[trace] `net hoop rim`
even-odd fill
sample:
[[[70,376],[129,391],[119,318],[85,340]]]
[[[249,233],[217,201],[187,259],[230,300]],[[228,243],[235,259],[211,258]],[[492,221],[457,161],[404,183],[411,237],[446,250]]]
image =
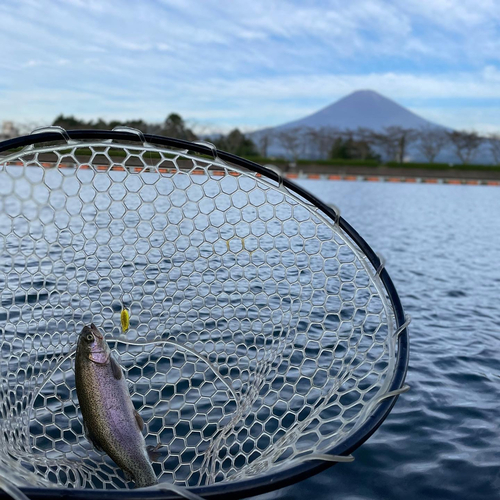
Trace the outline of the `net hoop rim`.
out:
[[[367,257],[382,281],[395,314],[396,329],[399,333],[397,357],[394,374],[388,392],[397,391],[403,387],[409,363],[409,338],[405,315],[402,304],[393,282],[379,257],[369,245],[350,224],[331,207],[297,184],[267,167],[224,151],[212,148],[205,144],[157,135],[132,132],[93,129],[85,130],[51,131],[35,133],[0,142],[0,153],[14,149],[44,143],[51,143],[72,140],[109,140],[124,141],[182,149],[217,158],[259,174],[275,182],[303,198],[319,209],[344,231]],[[294,466],[245,480],[189,488],[190,491],[205,498],[217,498],[224,499],[245,497],[249,494],[257,495],[288,486],[305,479],[335,465],[335,462],[312,460],[302,462]],[[76,499],[130,500],[149,499],[179,499],[178,494],[163,490],[98,490],[63,488],[45,488],[21,487],[22,491],[32,499],[61,499],[70,497]],[[364,443],[380,426],[390,413],[398,398],[397,394],[380,402],[367,420],[349,437],[328,451],[332,455],[348,455]],[[9,498],[4,491],[0,490],[0,499]]]

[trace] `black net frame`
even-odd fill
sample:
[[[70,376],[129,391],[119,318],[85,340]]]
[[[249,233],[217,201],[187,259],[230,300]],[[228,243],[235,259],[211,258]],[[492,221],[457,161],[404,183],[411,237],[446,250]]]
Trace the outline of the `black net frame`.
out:
[[[378,428],[389,414],[399,395],[405,388],[404,384],[409,360],[409,344],[407,322],[399,296],[391,279],[381,260],[369,245],[349,223],[333,208],[327,205],[303,188],[272,170],[256,163],[217,149],[208,144],[192,142],[121,129],[113,131],[101,130],[81,130],[67,131],[46,129],[37,133],[5,141],[0,144],[0,153],[6,154],[20,148],[45,144],[59,144],[64,142],[94,140],[124,142],[128,144],[148,144],[177,149],[220,160],[256,173],[304,199],[341,228],[366,256],[382,282],[393,309],[398,337],[397,342],[397,356],[394,373],[387,392],[387,396],[378,403],[371,413],[370,418],[345,440],[327,451],[332,457],[349,455],[368,439]],[[260,476],[228,483],[217,483],[207,486],[189,488],[192,492],[206,498],[239,498],[259,494],[295,483],[320,472],[335,464],[335,461],[312,459],[284,469]],[[22,488],[23,492],[31,498],[96,498],[110,499],[121,498],[126,499],[149,498],[178,498],[177,493],[161,491],[52,489],[40,488]]]

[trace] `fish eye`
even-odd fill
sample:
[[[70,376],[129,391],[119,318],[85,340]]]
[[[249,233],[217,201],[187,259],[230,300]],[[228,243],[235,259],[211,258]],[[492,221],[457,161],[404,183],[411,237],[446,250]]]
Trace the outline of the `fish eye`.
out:
[[[86,339],[86,340],[90,342],[93,341],[94,337],[91,333],[87,334]]]

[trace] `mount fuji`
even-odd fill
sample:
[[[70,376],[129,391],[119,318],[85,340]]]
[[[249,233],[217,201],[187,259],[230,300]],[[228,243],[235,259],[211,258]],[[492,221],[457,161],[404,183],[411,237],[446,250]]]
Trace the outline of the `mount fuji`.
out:
[[[341,129],[354,129],[362,127],[376,131],[381,131],[388,126],[397,126],[410,129],[431,128],[444,128],[419,116],[392,100],[372,90],[360,90],[352,93],[330,105],[308,116],[267,130],[279,131],[296,128],[308,128],[317,129],[323,127],[329,127]]]
[[[382,132],[388,127],[400,127],[404,129],[433,129],[437,131],[449,131],[450,129],[425,119],[390,99],[372,90],[358,90],[344,97],[330,105],[310,115],[284,124],[255,131],[249,135],[258,145],[267,142],[267,155],[272,156],[288,156],[287,152],[277,138],[281,132],[302,131],[326,128],[336,129],[340,131],[362,128],[371,130],[375,132]],[[412,159],[424,160],[414,145],[410,145],[408,152]],[[452,158],[450,147],[444,149],[440,155],[441,160]]]

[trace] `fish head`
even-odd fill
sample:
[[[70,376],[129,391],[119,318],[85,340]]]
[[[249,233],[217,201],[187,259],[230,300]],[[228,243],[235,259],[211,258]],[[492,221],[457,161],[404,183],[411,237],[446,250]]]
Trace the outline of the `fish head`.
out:
[[[110,349],[104,337],[99,331],[97,327],[93,323],[89,326],[84,326],[79,336],[77,350],[81,352],[92,361],[99,364],[105,364],[108,362],[110,354]]]

